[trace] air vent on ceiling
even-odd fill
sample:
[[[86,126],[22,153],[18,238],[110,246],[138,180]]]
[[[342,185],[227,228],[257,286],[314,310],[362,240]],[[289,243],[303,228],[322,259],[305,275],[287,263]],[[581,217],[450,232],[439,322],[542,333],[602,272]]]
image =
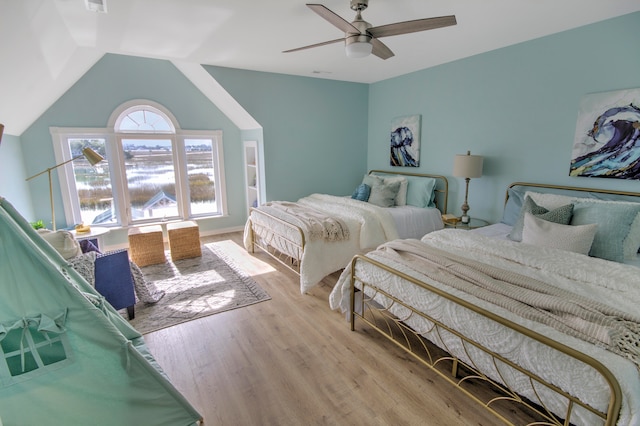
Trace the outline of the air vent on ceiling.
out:
[[[106,0],[85,0],[86,7],[88,11],[103,13],[107,13]]]

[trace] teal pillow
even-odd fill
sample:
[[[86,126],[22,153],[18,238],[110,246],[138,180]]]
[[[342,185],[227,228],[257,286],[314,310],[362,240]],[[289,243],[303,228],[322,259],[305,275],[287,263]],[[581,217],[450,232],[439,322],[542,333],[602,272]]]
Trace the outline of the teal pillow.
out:
[[[618,262],[623,262],[625,258],[624,249],[625,241],[629,235],[632,224],[640,211],[640,205],[605,203],[585,202],[575,202],[573,217],[571,221],[571,225],[581,225],[595,223],[599,224],[597,230],[589,255],[591,256]]]
[[[371,188],[369,185],[362,183],[355,190],[351,197],[352,199],[356,199],[364,202],[368,201],[370,194]]]
[[[514,226],[518,220],[524,201],[524,190],[520,189],[509,188],[507,191],[508,195],[507,201],[504,208],[503,215],[501,222],[511,226]]]
[[[537,218],[559,224],[568,225],[571,220],[574,207],[573,204],[567,204],[551,211],[536,204],[531,197],[526,196],[519,216],[511,231],[508,235],[508,238],[514,241],[522,242],[522,234],[524,223],[525,213],[530,213]]]
[[[435,178],[407,176],[408,184],[406,198],[406,204],[409,205],[423,208],[428,207],[433,207],[434,205],[436,180]]]

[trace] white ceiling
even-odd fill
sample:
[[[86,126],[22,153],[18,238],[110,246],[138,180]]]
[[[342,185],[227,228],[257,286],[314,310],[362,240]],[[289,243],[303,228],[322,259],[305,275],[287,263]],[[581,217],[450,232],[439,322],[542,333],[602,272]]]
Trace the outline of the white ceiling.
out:
[[[366,83],[371,83],[491,50],[640,10],[640,0],[370,0],[369,8],[363,12],[363,18],[375,26],[401,21],[454,14],[458,20],[456,26],[381,39],[397,55],[385,61],[373,56],[362,59],[347,59],[342,44],[338,43],[298,52],[283,54],[284,50],[339,38],[343,33],[305,6],[304,0],[106,0],[108,14],[86,11],[85,0],[0,0],[0,55],[2,62],[0,69],[0,121],[6,125],[5,133],[19,135],[106,52],[165,59],[187,63],[203,64]],[[316,0],[350,22],[356,14],[349,8],[349,0]]]

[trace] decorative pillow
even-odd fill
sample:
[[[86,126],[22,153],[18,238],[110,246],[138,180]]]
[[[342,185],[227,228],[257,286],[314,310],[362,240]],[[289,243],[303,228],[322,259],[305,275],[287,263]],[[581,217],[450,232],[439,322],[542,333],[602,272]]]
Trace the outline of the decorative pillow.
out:
[[[37,232],[52,246],[61,254],[64,259],[69,259],[81,255],[82,253],[79,243],[69,231],[60,230],[58,231],[53,231],[45,229],[39,229]]]
[[[524,218],[524,225],[522,233],[522,243],[559,249],[588,255],[598,228],[598,224],[579,225],[575,226],[559,224],[541,219],[536,217],[530,213],[525,213]]]
[[[526,213],[530,213],[541,219],[561,224],[568,225],[571,221],[573,210],[573,204],[568,204],[553,210],[549,210],[536,204],[531,197],[527,196],[522,207],[519,217],[508,236],[508,238],[514,241],[522,241],[522,231],[524,224],[524,217]]]
[[[95,253],[101,254],[101,253],[97,246],[93,242],[93,241],[89,239],[87,239],[79,241],[79,243],[82,253],[97,252]]]
[[[353,199],[355,199],[366,202],[369,198],[371,190],[371,188],[369,185],[362,183],[355,190],[351,197]]]
[[[435,195],[436,179],[434,178],[411,176],[407,176],[408,186],[407,188],[406,203],[408,205],[424,208],[434,206]]]
[[[623,248],[624,258],[627,259],[635,259],[640,248],[640,212],[635,218],[630,227],[628,235],[624,240]],[[619,205],[636,206],[640,205],[639,203],[623,201],[605,200],[590,198],[582,198],[574,200],[592,203],[601,203],[607,205],[614,205],[614,208]]]
[[[555,209],[565,205],[573,203],[579,197],[563,195],[551,193],[542,193],[531,191],[525,191],[525,199],[528,195],[536,204],[549,210]]]
[[[598,229],[589,254],[594,257],[620,262],[625,261],[625,241],[629,238],[634,238],[634,233],[630,230],[640,212],[640,204],[636,203],[595,202],[586,201],[574,203],[574,216],[571,221],[572,226],[593,223],[598,223]]]
[[[408,186],[408,181],[406,177],[402,176],[395,176],[391,177],[383,177],[384,184],[389,184],[397,181],[401,183],[395,200],[395,206],[402,206],[406,205],[407,190]]]
[[[518,220],[524,201],[524,192],[516,188],[509,188],[507,191],[507,201],[504,208],[503,215],[501,222],[513,227]]]
[[[367,176],[364,183],[371,187],[371,190],[368,202],[382,207],[394,207],[395,199],[400,188],[401,182],[398,180],[390,182],[386,182],[384,179],[377,177],[374,179],[368,180],[372,176]],[[369,185],[369,181],[373,183],[373,185]]]

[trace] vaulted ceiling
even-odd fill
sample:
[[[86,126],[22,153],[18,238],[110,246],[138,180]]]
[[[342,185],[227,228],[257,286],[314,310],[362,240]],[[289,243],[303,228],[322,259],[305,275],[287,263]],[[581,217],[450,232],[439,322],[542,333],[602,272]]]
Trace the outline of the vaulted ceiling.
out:
[[[0,94],[0,121],[6,125],[5,133],[19,135],[107,52],[185,62],[366,83],[371,83],[495,49],[640,10],[640,0],[372,0],[362,17],[374,26],[416,19],[448,15],[456,15],[458,25],[423,32],[387,37],[382,40],[396,55],[385,61],[374,56],[352,60],[345,56],[343,43],[337,43],[292,53],[281,51],[343,37],[343,33],[316,14],[300,0],[87,0],[91,3],[106,3],[107,14],[87,11],[86,0],[0,0]],[[350,23],[355,16],[347,0],[317,0]]]

